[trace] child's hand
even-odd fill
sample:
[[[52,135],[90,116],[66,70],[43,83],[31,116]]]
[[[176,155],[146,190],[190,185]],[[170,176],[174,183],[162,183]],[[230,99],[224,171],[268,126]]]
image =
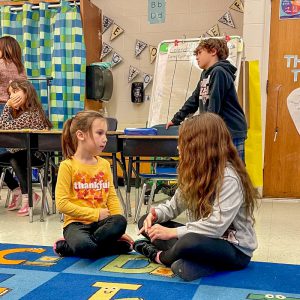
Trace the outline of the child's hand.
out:
[[[175,124],[171,121],[169,121],[166,125],[166,129],[167,129]]]
[[[24,100],[20,95],[14,94],[16,95],[11,96],[11,98],[7,101],[7,105],[17,110],[19,109],[22,104],[23,104]]]
[[[157,214],[155,210],[155,208],[151,208],[150,211],[150,212],[144,221],[143,226],[138,233],[138,235],[144,232],[148,234],[148,231],[151,227],[154,221],[155,222],[157,219]]]
[[[110,216],[110,213],[108,209],[106,208],[102,209],[100,209],[99,217],[98,219],[99,221],[104,219]]]

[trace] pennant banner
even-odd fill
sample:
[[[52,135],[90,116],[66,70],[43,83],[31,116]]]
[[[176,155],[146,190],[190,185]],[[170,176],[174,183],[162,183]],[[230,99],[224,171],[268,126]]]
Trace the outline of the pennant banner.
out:
[[[140,72],[138,69],[133,66],[130,66],[129,71],[128,78],[128,82],[132,81]]]
[[[235,26],[231,15],[229,11],[228,11],[218,20],[219,22],[231,27],[235,28]]]
[[[124,32],[124,29],[123,29],[118,25],[115,23],[114,22],[113,27],[111,34],[111,38],[110,39],[111,41],[117,37]]]
[[[245,12],[244,11],[244,9],[243,2],[240,0],[235,0],[230,7],[230,9],[237,11],[241,13]]]
[[[103,28],[102,33],[103,33],[113,24],[113,20],[104,15],[103,16],[103,22],[102,20]]]
[[[150,63],[152,64],[156,58],[157,52],[157,47],[151,46],[150,44],[149,49],[150,59]]]
[[[206,32],[208,35],[213,37],[220,36],[220,32],[218,24],[217,24],[212,27]]]
[[[110,53],[113,49],[112,47],[104,42],[102,44],[101,59],[102,59]]]
[[[152,75],[144,73],[143,79],[144,89],[146,89],[146,88],[151,81],[152,81],[153,77]]]
[[[140,55],[143,50],[147,47],[147,44],[142,41],[138,40],[136,40],[135,51],[135,55],[136,57]]]
[[[118,64],[123,61],[123,58],[116,52],[114,52],[112,57],[111,66],[112,67],[116,66]]]

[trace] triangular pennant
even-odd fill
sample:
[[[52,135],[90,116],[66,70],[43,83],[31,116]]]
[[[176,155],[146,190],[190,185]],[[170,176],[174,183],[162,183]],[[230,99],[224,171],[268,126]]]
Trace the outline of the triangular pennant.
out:
[[[124,32],[124,29],[123,29],[118,25],[115,23],[114,22],[113,27],[111,34],[111,38],[110,39],[111,41],[117,37]]]
[[[243,13],[244,11],[244,6],[242,1],[240,0],[235,0],[230,7],[230,9]]]
[[[219,22],[229,26],[235,28],[235,26],[231,15],[229,11],[228,11],[218,20]]]
[[[128,78],[128,82],[132,81],[140,72],[138,69],[133,66],[130,66],[129,71]]]
[[[107,17],[108,16],[103,15],[103,22],[102,20],[103,25],[102,34],[113,24],[113,20],[112,19]]]
[[[146,89],[146,88],[151,81],[152,81],[153,77],[152,75],[144,73],[143,79],[144,89]]]
[[[156,58],[157,52],[157,47],[151,46],[150,44],[149,49],[150,59],[150,63],[152,64]]]
[[[112,67],[113,67],[120,63],[123,59],[117,52],[114,52],[112,57],[111,66]]]
[[[142,41],[138,40],[136,40],[135,51],[135,55],[136,57],[140,55],[143,50],[147,47],[147,44]]]
[[[213,37],[220,36],[220,32],[218,24],[216,24],[212,27],[206,32],[208,35]]]
[[[113,48],[109,45],[104,42],[102,44],[101,59],[102,59],[106,56],[111,52]]]

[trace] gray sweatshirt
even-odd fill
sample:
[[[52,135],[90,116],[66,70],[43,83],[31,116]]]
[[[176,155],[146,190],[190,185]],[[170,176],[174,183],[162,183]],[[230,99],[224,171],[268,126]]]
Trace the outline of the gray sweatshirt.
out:
[[[214,202],[212,213],[207,218],[198,220],[193,219],[177,229],[178,238],[190,232],[201,234],[213,238],[218,238],[226,240],[230,242],[245,254],[251,257],[253,252],[257,247],[256,235],[253,227],[251,218],[246,216],[246,212],[244,200],[243,189],[239,177],[231,166],[227,166],[224,172],[224,181],[220,192],[219,199]],[[182,198],[180,190],[178,188],[175,194],[170,201],[155,207],[158,218],[157,223],[161,223],[175,218],[186,210],[186,206]]]

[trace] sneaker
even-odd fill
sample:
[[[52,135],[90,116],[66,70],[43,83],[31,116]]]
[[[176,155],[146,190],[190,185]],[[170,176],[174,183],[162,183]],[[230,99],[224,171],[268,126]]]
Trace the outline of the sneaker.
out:
[[[154,245],[152,245],[150,241],[145,239],[141,239],[134,242],[133,247],[134,250],[139,253],[150,259],[152,262],[156,262],[155,257],[156,259],[156,256],[159,251]]]
[[[63,257],[67,256],[71,256],[73,255],[73,251],[72,250],[69,246],[64,238],[61,238],[54,243],[53,248],[54,253],[58,256]]]
[[[12,200],[8,207],[6,208],[10,211],[11,211],[19,209],[22,201],[22,195],[21,193],[19,194],[15,194],[12,196]]]
[[[117,246],[120,250],[123,253],[127,253],[132,251],[133,249],[133,243],[130,243],[127,239],[119,238],[121,239],[117,240]]]
[[[18,210],[17,215],[20,216],[28,216],[29,214],[29,205],[27,201],[21,208],[21,209]]]
[[[214,267],[205,265],[198,264],[198,263],[183,259],[180,259],[171,264],[171,268],[174,274],[175,274],[181,278],[186,281],[192,281],[201,277],[209,276],[210,275],[216,272],[216,270]]]
[[[41,199],[41,197],[35,192],[34,191],[32,195],[33,201],[33,207],[35,208]]]

